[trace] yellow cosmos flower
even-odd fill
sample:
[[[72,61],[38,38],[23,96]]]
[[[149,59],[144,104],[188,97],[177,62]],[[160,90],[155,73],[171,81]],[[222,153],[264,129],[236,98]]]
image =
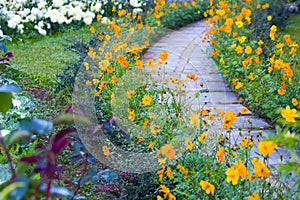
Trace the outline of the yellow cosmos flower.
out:
[[[239,20],[235,22],[236,27],[238,28],[242,28],[243,26],[243,22]]]
[[[142,100],[142,104],[146,106],[149,106],[151,104],[152,100],[151,96],[149,95],[145,95]]]
[[[248,149],[252,149],[255,143],[255,140],[249,136],[247,137],[243,137],[241,143],[240,141],[240,146],[245,148]]]
[[[150,128],[151,133],[156,134],[158,134],[160,131],[160,126],[158,125],[151,125]]]
[[[206,132],[202,133],[198,138],[199,142],[202,143],[204,142],[205,138],[206,138],[208,133]]]
[[[221,148],[219,148],[216,154],[217,160],[218,158],[218,162],[221,162],[219,161],[224,162],[225,160],[225,155],[224,157],[225,148],[223,147]]]
[[[169,55],[167,51],[161,51],[159,57],[161,60],[166,61],[168,57],[168,55]]]
[[[272,16],[268,15],[270,16],[267,16],[267,20],[270,21],[272,20]]]
[[[259,195],[255,192],[251,195],[253,196],[248,196],[248,200],[260,200],[260,199]]]
[[[240,110],[240,114],[247,114],[249,110],[245,107],[244,107]]]
[[[222,127],[223,129],[227,128],[225,129],[230,130],[233,124],[237,119],[237,115],[233,112],[232,111],[230,112],[226,112],[224,116],[224,119]]]
[[[295,106],[299,105],[298,104],[298,102],[296,98],[292,98],[292,104]]]
[[[173,174],[171,168],[169,166],[167,169],[167,175],[169,178],[173,178]]]
[[[258,149],[259,153],[263,155],[265,157],[270,154],[274,152],[273,151],[277,149],[277,146],[275,142],[273,141],[260,141],[258,145]]]
[[[194,145],[192,141],[190,140],[192,139],[186,138],[185,140],[186,150],[190,150],[191,151],[193,149]]]
[[[214,194],[215,186],[207,181],[201,180],[199,184],[200,184],[201,188],[207,193],[205,194]]]
[[[245,51],[245,53],[249,55],[250,54],[252,53],[252,47],[250,46],[246,46]]]
[[[254,171],[253,169],[254,175],[255,175],[259,178],[264,178],[270,176],[270,170],[266,167],[264,163],[263,163],[259,160],[257,158],[253,158],[252,161],[253,166],[254,164]]]
[[[102,146],[102,151],[105,156],[109,156],[110,154],[109,150],[107,146]]]
[[[295,122],[295,118],[299,117],[298,116],[297,111],[296,109],[290,109],[290,106],[286,106],[286,108],[285,109],[281,109],[281,114],[284,119],[288,122],[293,122],[293,123]]]
[[[227,168],[226,173],[227,176],[226,181],[227,182],[229,183],[232,182],[232,185],[236,185],[238,183],[239,175],[239,171],[237,169],[233,168]]]
[[[193,112],[192,116],[190,116],[190,125],[195,126],[199,126],[199,120],[197,112]]]
[[[164,155],[169,159],[171,160],[172,159],[175,157],[176,152],[173,147],[174,146],[170,144],[166,144],[161,148],[162,150],[162,155]]]
[[[238,173],[239,177],[244,178],[248,175],[248,173],[247,169],[240,159],[238,161],[234,163],[234,167],[238,170]]]
[[[128,119],[131,119],[129,120],[134,121],[135,117],[135,113],[133,109],[132,111],[129,107],[128,110],[129,115]]]

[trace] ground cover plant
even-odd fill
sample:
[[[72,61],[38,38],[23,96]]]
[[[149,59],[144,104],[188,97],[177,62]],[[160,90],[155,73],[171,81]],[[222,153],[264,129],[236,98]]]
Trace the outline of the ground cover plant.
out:
[[[163,28],[180,26],[195,19],[210,15],[208,24],[220,19],[227,13],[238,13],[241,8],[244,14],[240,16],[243,25],[250,21],[248,6],[255,3],[250,1],[237,4],[230,2],[177,1],[171,2],[160,0],[154,2],[153,8],[149,7],[146,12],[149,18],[112,5],[111,10],[112,18],[107,18],[105,29],[94,26],[89,27],[93,39],[89,44],[86,58],[80,62],[74,82],[73,104],[66,109],[66,114],[57,117],[53,122],[35,119],[23,121],[8,139],[8,143],[1,138],[2,151],[7,158],[12,174],[12,178],[1,185],[0,195],[4,199],[30,197],[43,197],[48,198],[57,196],[74,199],[240,199],[299,199],[299,181],[293,179],[299,172],[299,160],[293,149],[299,144],[299,135],[293,134],[298,115],[296,108],[282,106],[279,115],[282,126],[277,126],[277,137],[272,134],[266,139],[261,134],[250,129],[246,134],[236,133],[232,130],[232,125],[236,122],[238,114],[243,115],[245,111],[238,113],[215,110],[217,115],[212,114],[213,109],[204,109],[200,107],[191,113],[182,93],[186,85],[195,82],[199,78],[191,72],[182,80],[167,76],[164,71],[170,55],[162,50],[157,58],[142,59],[143,52],[160,36],[169,31]],[[25,138],[37,140],[38,151],[29,156],[16,155],[17,162],[11,159],[11,144],[24,137],[24,133],[19,131],[26,131]],[[282,145],[290,150],[292,159],[281,165],[280,171],[269,164],[272,154]],[[14,166],[24,162],[32,164],[24,175],[24,171],[14,170]],[[74,121],[76,129],[72,128],[62,129],[56,134],[52,127],[62,124],[73,125]],[[2,66],[8,71],[12,70],[7,63],[11,54],[4,54]],[[5,83],[0,87],[0,95],[6,95],[10,97],[7,102],[11,101],[11,90],[1,90]],[[7,103],[0,107],[4,114],[10,107],[11,103]],[[218,61],[222,51],[215,49],[213,55]],[[216,34],[211,41],[214,49],[218,39]],[[294,54],[287,56],[282,49],[282,55],[285,59],[293,58]],[[233,62],[227,70],[233,70],[236,66]],[[212,128],[217,125],[221,126],[218,130]],[[197,99],[202,94],[198,94],[193,98]],[[37,158],[44,158],[40,163]],[[204,12],[209,4],[209,10]],[[176,20],[170,20],[172,15]]]

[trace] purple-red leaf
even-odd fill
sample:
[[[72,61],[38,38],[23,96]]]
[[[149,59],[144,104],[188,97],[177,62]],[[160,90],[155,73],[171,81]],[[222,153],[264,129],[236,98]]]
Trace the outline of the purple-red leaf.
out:
[[[26,156],[19,159],[19,162],[36,163],[39,159],[40,157],[37,155],[34,155],[30,156]]]
[[[52,150],[51,148],[52,152],[54,152],[55,154],[59,154],[68,144],[68,138],[64,137],[54,143],[52,145]]]
[[[52,136],[50,140],[51,142],[51,144],[57,143],[56,142],[64,137],[68,134],[74,132],[76,132],[76,128],[67,128],[65,129],[64,129],[60,131],[56,134]]]
[[[8,61],[13,59],[13,53],[12,52],[8,52],[2,56],[5,58],[6,58],[7,62]]]

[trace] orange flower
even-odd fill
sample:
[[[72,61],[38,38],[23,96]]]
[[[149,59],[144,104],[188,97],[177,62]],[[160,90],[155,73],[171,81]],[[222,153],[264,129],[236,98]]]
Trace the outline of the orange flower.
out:
[[[277,91],[279,95],[284,95],[285,94],[285,90],[283,89],[278,89]]]
[[[161,51],[159,57],[160,59],[164,61],[167,60],[168,56],[168,52],[166,51]]]
[[[167,175],[169,178],[173,178],[173,174],[171,168],[169,166],[167,169]]]
[[[169,159],[171,160],[172,159],[175,157],[176,152],[173,147],[173,145],[169,144],[165,144],[162,148],[162,155],[164,155]]]
[[[240,110],[240,114],[247,114],[249,110],[245,107],[244,107]]]
[[[117,76],[115,75],[113,75],[112,78],[111,83],[114,84],[118,82]]]
[[[260,200],[260,199],[259,195],[255,192],[253,192],[252,196],[248,196],[248,200]]]
[[[109,156],[110,154],[109,150],[107,146],[102,146],[102,151],[105,156]]]
[[[186,76],[187,78],[195,81],[198,80],[197,76],[191,72],[192,73],[190,73]]]
[[[292,98],[292,104],[295,106],[299,105],[298,104],[298,102],[296,98]]]
[[[221,148],[219,148],[216,154],[217,160],[218,158],[218,162],[221,162],[219,161],[224,162],[225,160],[225,155],[224,157],[225,148],[223,147]]]
[[[164,165],[162,169],[157,171],[157,173],[159,177],[159,181],[162,181],[164,172],[165,171],[165,167]]]
[[[92,25],[90,28],[90,31],[93,35],[95,33],[95,29]]]
[[[230,112],[226,112],[224,116],[223,126],[223,130],[225,128],[228,130],[230,130],[233,124],[237,119],[237,115],[233,112],[232,111]]]
[[[227,168],[226,173],[227,177],[226,182],[230,183],[231,181],[232,183],[232,185],[236,185],[238,183],[239,175],[239,171],[237,169],[233,168]]]

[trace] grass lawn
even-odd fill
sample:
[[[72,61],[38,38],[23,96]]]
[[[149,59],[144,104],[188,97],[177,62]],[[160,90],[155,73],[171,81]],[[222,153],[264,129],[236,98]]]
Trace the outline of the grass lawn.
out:
[[[39,35],[37,34],[35,38],[26,39],[22,42],[18,41],[11,43],[7,43],[8,50],[14,53],[14,60],[10,63],[17,65],[21,69],[22,75],[21,80],[17,82],[22,86],[26,88],[36,87],[47,88],[54,86],[55,82],[55,74],[61,73],[61,68],[66,67],[66,62],[70,62],[74,63],[79,59],[79,55],[75,52],[68,48],[77,41],[81,40],[88,42],[92,35],[89,30],[89,26],[84,26],[77,29],[72,28],[63,32],[57,32],[51,35],[45,36]],[[92,24],[95,28],[103,26],[102,24],[96,22]]]
[[[284,34],[290,34],[292,40],[300,44],[300,14],[295,14],[291,16],[288,21],[288,25],[281,30],[281,33]],[[298,57],[300,56],[300,52],[299,50],[297,51]]]

